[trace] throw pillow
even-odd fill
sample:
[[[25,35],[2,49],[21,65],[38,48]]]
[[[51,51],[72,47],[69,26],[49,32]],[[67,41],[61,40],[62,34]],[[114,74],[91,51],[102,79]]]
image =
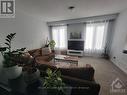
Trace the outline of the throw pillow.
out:
[[[51,53],[51,51],[50,47],[45,47],[43,48],[42,49],[42,56],[47,55]]]
[[[26,52],[22,55],[26,58],[34,58],[28,53],[30,52]]]
[[[41,56],[42,52],[41,54],[41,48],[37,49],[36,49],[28,51],[30,55],[34,57]]]

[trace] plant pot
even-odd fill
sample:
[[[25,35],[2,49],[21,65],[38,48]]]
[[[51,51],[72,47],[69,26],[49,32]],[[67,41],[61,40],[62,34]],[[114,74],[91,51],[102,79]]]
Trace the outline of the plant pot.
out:
[[[15,79],[21,75],[22,71],[22,67],[18,67],[18,65],[14,65],[16,66],[9,67],[5,67],[3,68],[5,73],[5,75],[7,78],[8,79]]]
[[[32,73],[28,73],[27,71],[24,71],[23,74],[25,81],[27,84],[30,84],[36,81],[40,78],[40,72],[37,68],[36,71]]]

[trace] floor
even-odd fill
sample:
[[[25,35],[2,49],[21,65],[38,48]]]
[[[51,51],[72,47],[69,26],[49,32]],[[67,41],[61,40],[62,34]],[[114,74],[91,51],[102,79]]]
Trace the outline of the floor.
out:
[[[96,82],[98,82],[101,86],[100,95],[127,95],[127,74],[124,73],[110,61],[102,58],[95,58],[91,57],[93,58],[89,57],[82,57],[84,58],[80,58],[78,66],[85,66],[86,64],[90,64],[94,67],[95,71],[95,78]],[[111,86],[112,82],[117,78],[118,78],[123,82],[124,88],[122,88],[126,90],[125,93],[111,92]]]

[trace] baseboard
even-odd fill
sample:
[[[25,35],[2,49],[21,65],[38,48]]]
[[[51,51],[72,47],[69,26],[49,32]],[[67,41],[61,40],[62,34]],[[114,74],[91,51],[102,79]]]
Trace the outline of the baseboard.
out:
[[[126,71],[121,68],[123,67],[121,67],[116,64],[120,64],[114,61],[112,61],[114,60],[110,58],[110,60],[114,66],[122,72],[127,76],[127,72]]]

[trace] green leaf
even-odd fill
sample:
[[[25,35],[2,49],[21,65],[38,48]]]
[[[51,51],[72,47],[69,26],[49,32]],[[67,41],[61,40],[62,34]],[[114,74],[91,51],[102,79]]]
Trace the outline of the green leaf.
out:
[[[17,49],[17,51],[23,51],[27,48],[19,48],[21,49]]]
[[[0,51],[6,51],[7,47],[0,47]]]
[[[15,36],[16,34],[16,33],[11,33],[10,35],[12,40]]]
[[[6,36],[10,41],[13,39],[16,34],[17,33],[10,33],[10,34]]]
[[[23,51],[27,48],[21,48],[21,51]]]
[[[9,38],[7,39],[11,40],[11,36],[9,35],[7,35],[6,38]]]
[[[10,47],[10,44],[8,43],[4,43],[9,47]]]
[[[52,70],[51,69],[47,69],[47,73],[49,77],[52,73]]]
[[[10,43],[11,42],[10,39],[5,39],[6,41]]]
[[[52,71],[51,69],[47,69],[47,75],[49,76],[45,77],[44,81],[43,86],[49,88],[55,87],[57,91],[63,91],[63,88],[65,85],[62,80],[60,71],[58,70]]]
[[[9,34],[13,37],[17,34],[15,33],[14,33]]]

